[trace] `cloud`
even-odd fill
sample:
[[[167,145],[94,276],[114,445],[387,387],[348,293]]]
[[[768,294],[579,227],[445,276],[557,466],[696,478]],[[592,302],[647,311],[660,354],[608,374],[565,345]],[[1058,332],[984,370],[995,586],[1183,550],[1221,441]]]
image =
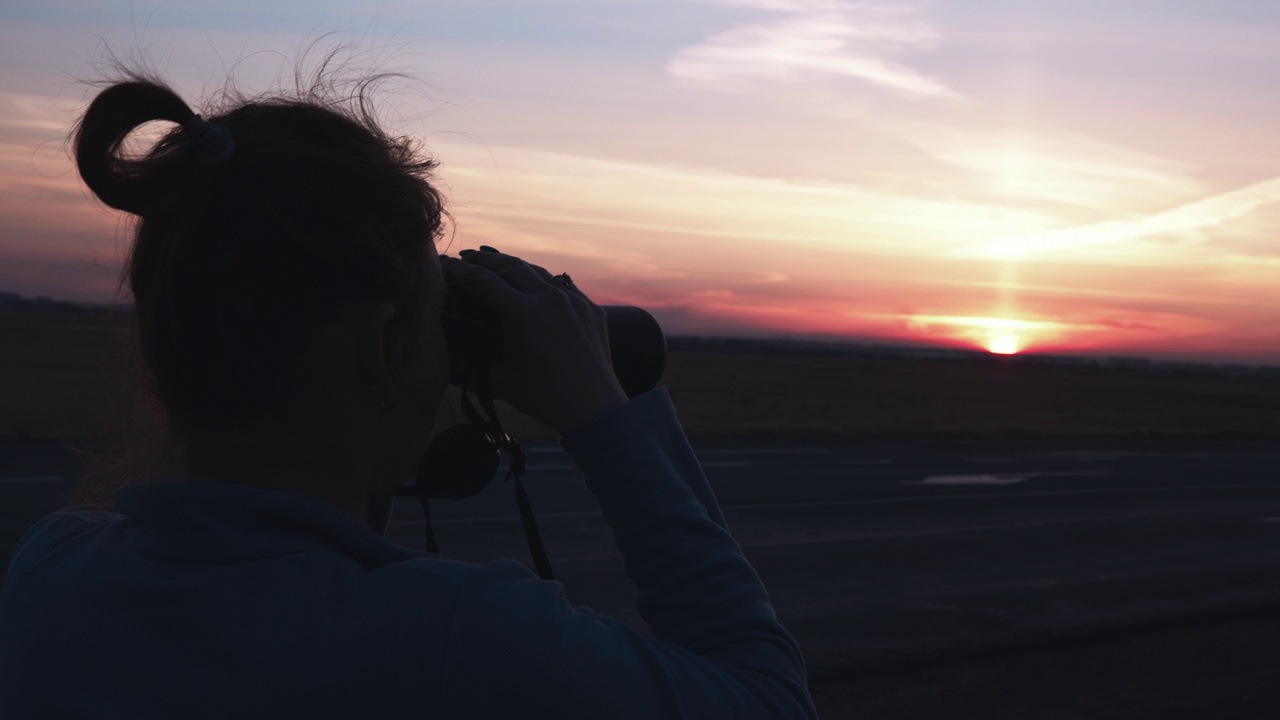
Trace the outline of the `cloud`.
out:
[[[740,0],[730,3],[784,14],[773,22],[743,25],[709,37],[700,44],[680,50],[667,64],[668,74],[687,81],[712,83],[735,79],[760,79],[778,82],[802,81],[818,77],[850,77],[912,97],[956,98],[960,95],[942,83],[892,58],[909,49],[926,50],[935,46],[940,38],[931,26],[911,19],[909,10],[895,6],[825,1]]]
[[[755,281],[756,283],[765,284],[781,283],[789,281],[791,279],[786,275],[774,271],[770,271],[760,275]]]
[[[1005,259],[1015,259],[1035,254],[1123,242],[1151,236],[1192,232],[1215,226],[1250,213],[1259,208],[1280,201],[1280,176],[1238,189],[1189,203],[1133,220],[1110,221],[1016,237],[991,243],[970,246],[960,249],[960,254]]]
[[[949,199],[931,199],[851,184],[801,182],[675,165],[662,165],[495,145],[482,149],[443,138],[432,147],[443,161],[453,197],[464,198],[464,205],[453,208],[464,229],[480,221],[507,225],[516,234],[536,229],[554,244],[568,226],[593,226],[590,232],[607,237],[628,231],[644,234],[646,246],[662,245],[682,257],[698,255],[688,236],[697,236],[702,244],[739,246],[735,254],[717,258],[718,262],[744,263],[743,247],[768,248],[766,255],[752,259],[758,272],[766,268],[794,277],[770,258],[780,252],[854,252],[896,256],[931,255],[961,246],[973,237],[1006,237],[1052,227],[1055,219],[1035,212]],[[598,247],[616,246],[616,241],[607,241]]]

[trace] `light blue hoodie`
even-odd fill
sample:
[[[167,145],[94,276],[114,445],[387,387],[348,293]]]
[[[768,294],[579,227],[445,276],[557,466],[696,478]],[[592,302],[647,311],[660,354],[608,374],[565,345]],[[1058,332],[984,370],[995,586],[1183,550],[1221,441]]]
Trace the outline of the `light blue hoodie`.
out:
[[[653,635],[566,602],[560,583],[541,580],[514,560],[475,565],[404,548],[379,536],[336,507],[295,494],[249,487],[174,481],[129,487],[118,493],[116,513],[76,507],[50,515],[32,528],[18,545],[0,597],[0,718],[517,718],[815,718],[799,647],[776,619],[762,583],[728,532],[713,494],[680,426],[666,389],[661,387],[612,410],[561,440],[597,499],[637,590],[636,606]]]

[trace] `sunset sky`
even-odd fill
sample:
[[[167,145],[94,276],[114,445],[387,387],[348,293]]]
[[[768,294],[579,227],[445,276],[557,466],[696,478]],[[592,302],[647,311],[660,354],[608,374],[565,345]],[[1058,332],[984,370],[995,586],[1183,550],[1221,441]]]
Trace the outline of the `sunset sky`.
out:
[[[108,56],[143,57],[196,106],[230,75],[249,91],[289,82],[301,48],[354,43],[353,70],[397,70],[410,77],[385,87],[379,104],[391,129],[420,138],[442,164],[440,176],[457,222],[442,251],[488,244],[572,276],[600,304],[635,304],[653,311],[669,334],[798,335],[1017,351],[1280,363],[1280,3],[1273,0],[947,0],[871,3],[824,0],[748,0],[612,2],[411,2],[13,0],[0,5],[0,291],[111,302],[128,230],[123,217],[94,202],[72,169],[64,139]]]

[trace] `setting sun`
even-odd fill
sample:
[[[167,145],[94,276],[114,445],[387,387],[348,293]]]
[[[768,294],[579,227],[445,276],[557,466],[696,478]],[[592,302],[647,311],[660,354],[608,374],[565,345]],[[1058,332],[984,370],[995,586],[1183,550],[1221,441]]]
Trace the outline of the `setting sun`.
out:
[[[1008,335],[999,335],[991,338],[987,346],[990,353],[1002,355],[1010,355],[1017,354],[1021,348],[1019,340],[1016,336]]]

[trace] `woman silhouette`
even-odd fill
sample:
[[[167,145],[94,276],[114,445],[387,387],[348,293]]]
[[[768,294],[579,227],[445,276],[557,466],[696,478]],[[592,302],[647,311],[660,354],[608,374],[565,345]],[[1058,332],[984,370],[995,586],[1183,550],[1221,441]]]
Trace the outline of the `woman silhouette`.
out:
[[[436,254],[443,200],[430,183],[435,164],[377,126],[362,96],[347,105],[315,92],[296,98],[238,99],[204,119],[159,81],[136,77],[104,89],[89,105],[75,135],[75,157],[84,182],[106,205],[139,217],[124,277],[132,293],[141,357],[167,423],[180,442],[181,471],[174,477],[125,485],[110,509],[70,507],[38,522],[16,548],[0,600],[0,717],[454,717],[497,718],[814,717],[799,649],[775,617],[764,587],[732,538],[663,387],[628,401],[611,369],[604,312],[574,286],[514,257],[487,250],[459,259]],[[474,565],[400,547],[368,528],[367,499],[404,485],[424,457],[449,375],[441,316],[446,284],[500,314],[509,362],[492,368],[492,392],[556,431],[597,499],[637,589],[637,607],[652,634],[566,603],[559,583],[540,580],[513,560]],[[148,153],[126,157],[124,139],[152,120],[176,124]]]

